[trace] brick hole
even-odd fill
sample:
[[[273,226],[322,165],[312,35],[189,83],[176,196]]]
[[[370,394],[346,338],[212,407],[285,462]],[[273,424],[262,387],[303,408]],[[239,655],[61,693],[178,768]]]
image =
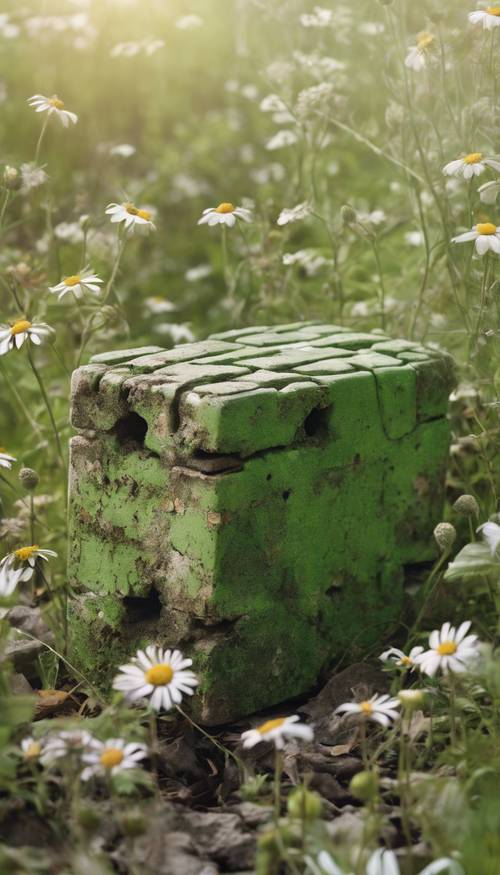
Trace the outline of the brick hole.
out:
[[[143,446],[145,437],[148,429],[148,425],[145,419],[135,412],[132,412],[117,421],[114,430],[118,440],[122,444],[133,443],[137,445]]]
[[[267,473],[266,480],[268,481],[272,480],[272,475],[270,472],[268,475]]]
[[[286,490],[282,492],[282,497],[284,501],[287,501],[290,496],[291,492],[291,490]]]
[[[149,621],[157,620],[160,616],[162,606],[157,589],[152,589],[148,595],[144,597],[136,597],[128,596],[123,598],[122,602],[126,615],[126,622],[131,623],[143,623]]]
[[[317,407],[312,410],[305,419],[303,423],[303,427],[306,437],[323,438],[327,436],[328,432],[328,425],[331,409],[330,405],[327,407]]]

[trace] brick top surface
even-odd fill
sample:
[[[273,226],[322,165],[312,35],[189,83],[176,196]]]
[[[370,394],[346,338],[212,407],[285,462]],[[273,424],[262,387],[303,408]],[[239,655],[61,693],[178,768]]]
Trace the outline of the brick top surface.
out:
[[[365,386],[359,397],[364,397],[368,386],[374,394],[386,434],[392,440],[414,429],[419,422],[445,415],[448,395],[454,383],[452,357],[437,349],[406,340],[394,340],[377,331],[370,334],[335,325],[306,322],[278,326],[237,329],[213,335],[204,341],[186,344],[167,350],[155,346],[98,354],[74,373],[72,391],[72,423],[76,428],[110,432],[132,412],[147,422],[145,446],[156,452],[178,452],[183,458],[200,452],[249,454],[272,447],[296,443],[310,413],[336,405],[356,405],[357,389]],[[342,391],[348,380],[349,392]]]

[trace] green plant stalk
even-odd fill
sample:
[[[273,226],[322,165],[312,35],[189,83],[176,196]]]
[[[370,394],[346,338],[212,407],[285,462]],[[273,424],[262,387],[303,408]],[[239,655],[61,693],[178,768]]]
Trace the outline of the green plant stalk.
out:
[[[276,747],[275,750],[274,773],[274,819],[276,827],[278,828],[281,810],[281,781],[283,769],[283,752]]]
[[[28,341],[26,346],[29,363],[35,377],[38,383],[47,411],[53,431],[56,444],[57,450],[63,470],[66,475],[66,464],[64,456],[57,426],[43,380],[34,360]]]
[[[34,159],[34,165],[37,166],[41,149],[42,144],[44,139],[48,124],[50,116],[51,115],[47,112],[45,119],[43,123],[36,147]]]

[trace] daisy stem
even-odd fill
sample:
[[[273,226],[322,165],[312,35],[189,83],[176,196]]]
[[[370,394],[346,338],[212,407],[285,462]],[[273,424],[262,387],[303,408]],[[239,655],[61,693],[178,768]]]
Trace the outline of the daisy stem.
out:
[[[104,295],[102,300],[101,307],[105,304],[113,288],[125,246],[126,240],[126,235],[119,232],[117,252],[110,277],[106,286]]]
[[[23,413],[34,432],[40,440],[43,440],[43,435],[36,421],[32,417],[28,410],[13,381],[11,381],[6,372],[1,361],[0,362],[0,369],[2,372],[7,385],[16,401],[16,405]]]
[[[449,678],[449,691],[450,713],[450,728],[451,742],[452,746],[456,746],[457,742],[456,708],[456,692],[454,678],[450,673]]]
[[[477,349],[477,345],[487,301],[487,297],[489,284],[490,262],[489,253],[486,253],[484,260],[484,266],[481,287],[480,307],[473,339],[474,343],[474,348]]]
[[[34,504],[34,497],[32,492],[29,497],[30,509],[29,517],[30,523],[30,532],[31,544],[35,544],[35,520],[36,520]]]
[[[217,740],[214,736],[210,734],[194,721],[192,719],[179,705],[175,705],[177,710],[191,725],[194,728],[198,731],[205,737],[213,743],[215,747],[216,747],[227,756],[231,757],[235,762],[240,770],[244,771],[244,765],[240,759],[236,755]]]
[[[50,116],[49,113],[47,113],[43,124],[41,130],[37,143],[35,153],[34,161],[35,167],[38,163],[39,157],[41,149],[42,144],[48,124]]]
[[[362,718],[360,726],[360,743],[363,765],[365,770],[369,770],[369,760],[367,747],[366,728],[366,720]]]
[[[274,817],[275,825],[278,826],[279,822],[281,807],[281,782],[283,767],[283,752],[277,748],[275,750],[274,779]]]
[[[371,241],[379,278],[379,297],[380,305],[381,327],[384,331],[386,326],[385,307],[385,287],[381,262],[378,241],[374,235],[371,240]]]
[[[38,383],[47,411],[53,431],[58,453],[64,473],[66,473],[66,464],[59,435],[59,433],[52,409],[44,383],[40,373],[36,365],[29,345],[27,343],[27,353],[29,362],[34,375]]]
[[[8,189],[5,194],[4,198],[0,212],[0,228],[2,228],[5,215],[10,198],[11,193]]]
[[[432,596],[439,581],[438,573],[444,563],[448,559],[450,552],[450,548],[444,550],[434,565],[421,590],[421,605],[416,618],[409,632],[408,641],[410,643],[417,630],[424,615],[429,601]]]
[[[400,731],[400,738],[398,776],[399,791],[401,814],[401,821],[407,846],[411,851],[412,843],[410,825],[408,816],[409,800],[410,778],[410,757],[406,734],[411,722],[411,714],[405,719],[404,713],[401,718]]]
[[[154,786],[156,795],[160,796],[160,791],[157,762],[158,744],[157,717],[155,712],[151,711],[149,715],[149,725],[150,743],[151,761]]]

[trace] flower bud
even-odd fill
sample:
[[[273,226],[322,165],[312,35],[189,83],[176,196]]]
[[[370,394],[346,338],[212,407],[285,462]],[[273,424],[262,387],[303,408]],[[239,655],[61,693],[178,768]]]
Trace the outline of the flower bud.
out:
[[[297,787],[289,793],[287,800],[287,809],[290,817],[297,819],[313,820],[320,819],[322,812],[322,801],[320,796],[316,792],[308,790],[306,787]]]
[[[91,805],[86,805],[79,808],[77,814],[77,819],[80,826],[87,832],[93,832],[98,829],[102,822],[102,817],[96,807]]]
[[[456,538],[456,531],[454,526],[450,523],[442,522],[437,525],[434,530],[434,537],[439,549],[443,553],[446,551],[450,550]]]
[[[480,511],[478,503],[474,496],[468,494],[464,494],[457,499],[453,505],[453,509],[457,512],[469,517],[473,516],[478,517]]]
[[[351,224],[357,221],[357,214],[353,207],[348,204],[344,204],[341,208],[340,212],[342,220],[345,224]]]
[[[403,708],[408,712],[412,712],[416,710],[422,709],[425,703],[425,691],[418,689],[410,689],[406,690],[401,690],[398,694],[398,698]]]
[[[122,813],[119,819],[120,826],[124,835],[131,837],[137,837],[145,833],[147,824],[144,814],[138,809],[131,809]]]
[[[351,795],[360,800],[365,802],[373,800],[377,796],[379,788],[379,781],[377,773],[373,771],[362,771],[353,776],[350,782],[349,789]]]
[[[20,469],[18,476],[21,483],[24,488],[28,491],[33,491],[37,488],[39,481],[39,477],[36,471],[30,468],[24,467]]]
[[[16,168],[12,166],[6,165],[3,172],[3,183],[4,187],[10,190],[17,190],[20,186],[22,181],[21,176],[19,172]]]

